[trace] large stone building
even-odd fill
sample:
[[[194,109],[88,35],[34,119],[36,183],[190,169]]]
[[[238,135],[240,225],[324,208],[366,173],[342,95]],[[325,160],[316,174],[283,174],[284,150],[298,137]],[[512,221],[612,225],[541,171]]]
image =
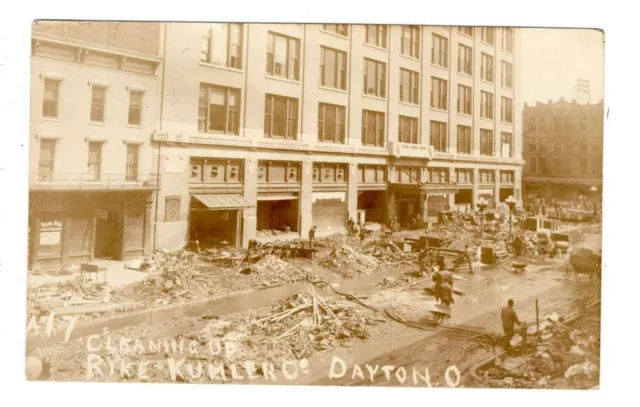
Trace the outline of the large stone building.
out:
[[[366,220],[383,223],[394,213],[402,223],[419,213],[422,218],[435,218],[439,211],[461,205],[473,206],[481,196],[493,207],[510,196],[521,201],[521,117],[513,112],[520,105],[520,31],[508,28],[274,24],[108,23],[38,23],[33,34],[31,179],[31,263],[65,264],[97,257],[128,258],[157,248],[176,249],[195,239],[204,245],[225,243],[244,247],[248,241],[303,237],[314,224],[319,235],[344,230],[347,220],[364,214]]]
[[[75,22],[42,22],[34,23],[32,40],[29,211],[29,267],[53,268],[68,264],[86,262],[94,258],[124,259],[138,257],[151,251],[153,193],[160,186],[152,164],[153,156],[149,137],[156,125],[156,111],[162,25],[157,23]]]
[[[591,197],[594,190],[599,197],[602,187],[603,151],[603,102],[592,104],[580,104],[575,99],[570,102],[561,99],[557,102],[539,103],[534,106],[525,105],[523,114],[524,130],[523,136],[525,162],[523,184],[525,196],[529,195],[562,200],[576,200],[580,196]]]
[[[473,205],[481,195],[492,206],[512,195],[520,201],[521,127],[519,115],[514,115],[514,106],[520,106],[520,47],[518,30],[506,28],[269,24],[171,24],[167,26],[160,127],[151,139],[158,144],[162,185],[158,198],[157,247],[177,248],[189,241],[246,245],[249,239],[263,240],[302,236],[315,224],[320,234],[344,230],[348,218],[356,218],[363,210],[367,221],[385,222],[390,214],[396,214],[402,223],[416,214],[428,219],[457,204]],[[262,231],[281,230],[277,236]]]

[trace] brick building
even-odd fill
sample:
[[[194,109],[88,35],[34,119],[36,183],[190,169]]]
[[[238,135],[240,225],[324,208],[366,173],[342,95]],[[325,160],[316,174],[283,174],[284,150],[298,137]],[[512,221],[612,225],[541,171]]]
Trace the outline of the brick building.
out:
[[[514,106],[520,106],[520,31],[508,28],[273,24],[200,24],[172,23],[166,27],[160,121],[153,135],[162,183],[158,196],[156,247],[175,249],[194,239],[206,244],[246,245],[249,239],[267,240],[305,237],[312,224],[318,226],[318,235],[344,230],[347,220],[364,213],[367,221],[385,222],[390,214],[396,214],[402,223],[419,213],[423,218],[434,218],[439,211],[459,205],[474,205],[480,195],[494,206],[511,195],[521,200],[521,117],[514,114]]]
[[[603,148],[603,102],[592,104],[578,104],[575,99],[570,102],[561,99],[557,102],[539,103],[534,106],[525,105],[523,115],[524,130],[523,137],[525,162],[523,181],[524,196],[533,195],[561,200],[575,200],[581,195],[589,197],[593,194],[591,190],[594,186],[598,192],[602,190]]]
[[[150,135],[157,124],[158,78],[162,60],[160,56],[162,23],[54,22],[41,21],[34,23],[32,38],[29,209],[29,268],[58,268],[64,265],[89,261],[95,258],[122,259],[138,257],[151,251],[153,192],[160,187],[152,162],[153,157]]]

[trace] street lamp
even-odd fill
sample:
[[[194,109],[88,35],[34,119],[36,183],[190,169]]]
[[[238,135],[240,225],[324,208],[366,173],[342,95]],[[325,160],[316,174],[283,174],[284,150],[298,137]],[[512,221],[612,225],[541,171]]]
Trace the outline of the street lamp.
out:
[[[477,206],[480,213],[481,231],[481,238],[483,238],[484,220],[484,210],[488,207],[488,203],[484,198],[480,197],[477,202]]]
[[[510,215],[509,232],[510,237],[512,233],[513,215],[515,208],[516,202],[513,196],[509,196],[505,201],[505,202],[508,206]]]

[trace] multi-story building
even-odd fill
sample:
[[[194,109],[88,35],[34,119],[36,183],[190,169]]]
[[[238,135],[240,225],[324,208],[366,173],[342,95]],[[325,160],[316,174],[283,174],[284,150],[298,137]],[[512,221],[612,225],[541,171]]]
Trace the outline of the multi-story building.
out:
[[[32,40],[29,211],[29,265],[33,268],[51,268],[103,258],[121,259],[138,257],[151,250],[153,193],[159,186],[152,162],[153,156],[150,136],[156,126],[158,76],[162,63],[160,55],[163,24],[153,23],[97,22],[41,22],[34,23]]]
[[[534,106],[525,105],[523,113],[524,131],[523,135],[524,145],[525,168],[523,181],[525,194],[553,198],[560,200],[574,200],[580,196],[591,197],[593,186],[598,195],[602,189],[603,149],[603,121],[604,109],[603,102],[588,104],[577,103],[575,99],[570,102],[561,99],[557,102],[539,103]]]
[[[347,220],[364,211],[366,220],[384,222],[394,213],[402,223],[419,213],[423,218],[434,218],[439,211],[463,204],[474,206],[480,196],[493,206],[511,196],[521,201],[521,117],[514,114],[514,106],[521,106],[519,81],[521,49],[518,30],[509,28],[274,24],[206,24],[174,23],[166,25],[158,126],[151,139],[156,144],[155,155],[162,181],[155,213],[154,246],[173,250],[190,241],[247,245],[247,240],[302,237],[315,224],[319,234],[344,230]]]

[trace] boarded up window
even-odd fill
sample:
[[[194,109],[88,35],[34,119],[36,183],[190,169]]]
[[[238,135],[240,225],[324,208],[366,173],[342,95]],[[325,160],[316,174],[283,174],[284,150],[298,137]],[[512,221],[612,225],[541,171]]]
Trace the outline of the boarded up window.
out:
[[[165,222],[174,222],[179,221],[180,217],[180,212],[181,196],[166,196],[165,213]]]
[[[83,213],[72,219],[71,224],[71,234],[69,244],[69,252],[73,254],[89,253],[91,249],[92,225],[92,218],[89,214]]]

